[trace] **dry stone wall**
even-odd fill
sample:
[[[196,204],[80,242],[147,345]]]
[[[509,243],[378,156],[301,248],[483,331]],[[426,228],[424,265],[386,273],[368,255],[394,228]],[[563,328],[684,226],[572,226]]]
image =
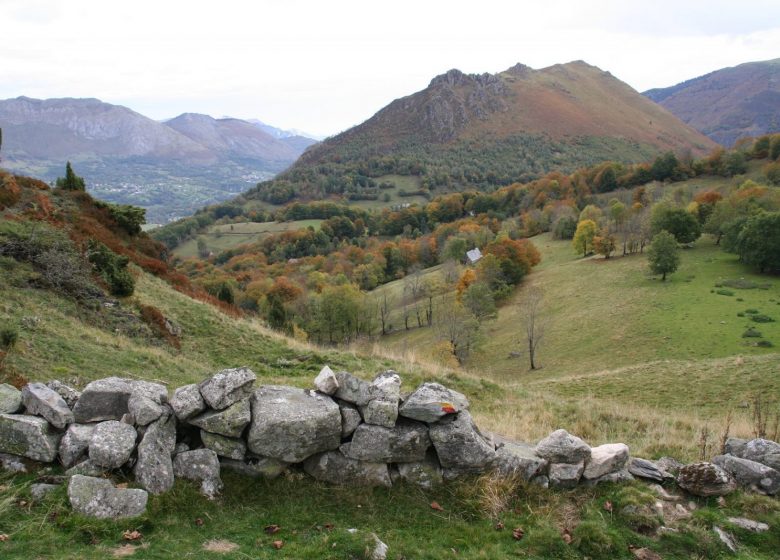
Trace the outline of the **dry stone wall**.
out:
[[[222,491],[221,469],[233,470],[247,476],[272,478],[291,468],[301,469],[317,480],[344,485],[390,486],[401,480],[427,488],[458,477],[492,471],[548,487],[562,488],[641,479],[662,483],[677,480],[678,485],[695,495],[722,495],[740,487],[772,496],[780,491],[780,445],[766,440],[728,440],[725,453],[709,462],[684,466],[669,458],[656,461],[630,457],[629,448],[621,442],[593,447],[561,428],[533,446],[479,431],[470,414],[467,396],[437,383],[425,382],[409,394],[401,394],[401,376],[389,369],[368,382],[345,372],[334,372],[327,366],[315,377],[312,390],[276,385],[255,386],[256,376],[248,367],[222,370],[200,383],[177,388],[170,396],[162,384],[112,377],[91,382],[80,392],[59,382],[31,383],[20,390],[0,384],[0,465],[13,469],[25,468],[19,458],[45,463],[59,462],[65,470],[71,507],[86,515],[110,518],[132,517],[144,512],[149,493],[160,494],[172,489],[176,477],[195,481],[206,496],[215,497]],[[138,488],[119,488],[111,482],[111,472],[119,469],[133,472]]]

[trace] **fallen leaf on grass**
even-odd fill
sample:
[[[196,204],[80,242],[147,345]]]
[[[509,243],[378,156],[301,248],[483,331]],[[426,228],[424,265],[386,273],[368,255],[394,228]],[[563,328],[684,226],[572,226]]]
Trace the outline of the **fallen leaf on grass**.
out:
[[[225,540],[218,539],[214,539],[206,542],[202,545],[204,550],[211,552],[222,553],[229,553],[234,551],[238,549],[239,545],[235,543]]]
[[[335,527],[333,523],[325,523],[323,527],[328,531],[332,531],[334,528]]]
[[[504,523],[500,521],[498,521],[495,525],[495,530],[503,530],[505,527]]]
[[[431,509],[438,511],[444,511],[444,509],[438,502],[434,501],[430,504]]]
[[[524,530],[520,527],[516,527],[512,532],[512,537],[516,540],[521,540],[524,536]]]
[[[204,525],[204,520],[201,518],[196,518],[195,523],[196,526],[200,527]]]
[[[270,524],[264,528],[265,533],[269,534],[270,535],[274,534],[280,531],[280,527],[276,524]]]
[[[284,546],[284,542],[281,540],[275,540],[277,541],[273,541],[272,545],[275,549],[279,550],[280,549]]]
[[[562,537],[563,541],[567,544],[571,544],[572,541],[572,537],[570,532],[569,529],[564,529],[562,532]]]
[[[111,551],[113,557],[118,558],[122,558],[134,555],[137,547],[129,544],[125,544],[116,548]]]
[[[0,542],[5,542],[9,540],[11,538],[6,534],[0,534]]]
[[[632,554],[637,560],[662,560],[662,557],[653,551],[647,548],[641,548],[633,546],[629,546],[629,550]]]
[[[613,512],[613,504],[611,501],[607,500],[604,504],[603,509],[608,512],[611,513]]]
[[[122,536],[124,540],[131,541],[140,540],[143,536],[139,531],[135,530],[125,530]]]

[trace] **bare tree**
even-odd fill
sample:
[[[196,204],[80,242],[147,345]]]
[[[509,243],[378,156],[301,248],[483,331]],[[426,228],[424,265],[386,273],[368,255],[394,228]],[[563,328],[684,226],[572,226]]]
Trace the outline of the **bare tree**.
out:
[[[377,299],[378,314],[380,322],[382,335],[387,335],[390,327],[389,322],[389,317],[393,302],[392,297],[388,297],[386,290],[383,290],[381,295]]]
[[[535,286],[530,286],[527,290],[525,296],[520,304],[521,315],[524,323],[524,341],[527,345],[531,370],[537,369],[536,356],[537,350],[543,338],[545,331],[546,322],[542,314],[543,293],[541,289]]]

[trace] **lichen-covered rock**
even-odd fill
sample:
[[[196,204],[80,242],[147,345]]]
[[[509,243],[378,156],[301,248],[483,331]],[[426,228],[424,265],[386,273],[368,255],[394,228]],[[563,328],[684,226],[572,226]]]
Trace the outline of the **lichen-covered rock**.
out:
[[[236,438],[231,438],[201,430],[201,439],[205,447],[214,451],[220,456],[240,461],[244,459],[247,449],[246,444],[242,439]]]
[[[353,434],[351,442],[342,446],[342,451],[345,456],[362,461],[392,463],[414,462],[421,461],[425,458],[427,450],[431,445],[431,440],[428,433],[428,428],[425,424],[408,420],[401,420],[395,427],[391,428],[368,424],[361,424]]]
[[[22,405],[21,396],[21,392],[14,387],[3,382],[0,386],[0,414],[15,414],[20,410]]]
[[[364,422],[390,428],[394,426],[398,416],[401,381],[400,377],[394,370],[388,370],[377,375],[368,387],[368,403],[360,409]]]
[[[769,495],[776,495],[780,490],[780,472],[772,468],[757,462],[729,455],[720,455],[712,458],[712,463],[720,467],[734,477],[738,484],[753,491]]]
[[[116,377],[111,377],[90,382],[84,389],[73,410],[76,423],[82,423],[98,422],[108,420],[120,420],[124,414],[128,413],[128,401],[134,387],[134,381]]]
[[[61,434],[56,432],[46,420],[40,417],[20,414],[0,414],[0,452],[16,455],[43,462],[52,462],[56,457]]]
[[[250,403],[248,398],[234,403],[225,409],[219,410],[208,410],[200,415],[190,419],[189,423],[202,429],[209,432],[235,438],[240,437],[245,427],[249,424],[251,418]]]
[[[558,429],[539,442],[536,447],[536,454],[541,457],[546,459],[552,463],[564,463],[575,464],[590,459],[591,447],[581,439],[573,435],[569,434],[566,430]]]
[[[342,427],[341,438],[347,438],[352,434],[362,422],[362,418],[356,406],[345,402],[338,402],[342,420]]]
[[[118,519],[136,517],[145,512],[148,499],[148,495],[146,491],[139,489],[130,489],[116,488],[110,480],[79,475],[74,475],[70,480],[68,488],[68,495],[72,508],[80,514],[101,519]]]
[[[741,457],[753,461],[760,463],[776,470],[780,470],[780,444],[769,440],[760,439],[754,439],[746,443],[742,451]]]
[[[674,458],[665,456],[655,461],[655,462],[659,469],[676,477],[682,467],[685,466],[684,464]]]
[[[128,412],[132,417],[135,424],[139,426],[146,426],[158,419],[167,411],[167,390],[163,385],[155,383],[139,381],[133,382],[133,389],[128,399]]]
[[[313,391],[281,386],[262,386],[253,393],[251,400],[252,418],[247,440],[249,450],[258,455],[273,458],[290,463],[297,463],[316,453],[337,449],[341,441],[342,420],[339,406],[329,397]]]
[[[314,379],[314,383],[316,390],[328,395],[332,395],[335,394],[339,387],[338,379],[333,371],[329,366],[325,365]]]
[[[74,465],[86,456],[95,426],[94,424],[70,424],[67,430],[60,440],[59,447],[59,454],[62,465],[67,469]]]
[[[467,410],[469,406],[468,400],[462,394],[436,383],[427,382],[421,385],[405,399],[399,409],[399,415],[411,419],[430,423],[435,422],[446,416]]]
[[[22,402],[28,414],[41,416],[58,429],[63,429],[69,424],[74,423],[74,415],[63,398],[58,393],[41,383],[29,383],[23,387],[21,394]]]
[[[346,457],[339,451],[329,451],[309,457],[304,463],[304,470],[315,479],[333,484],[355,486],[391,486],[391,481],[387,464],[360,461]]]
[[[253,478],[261,478],[272,479],[277,477],[281,474],[288,468],[289,464],[285,462],[270,458],[264,457],[252,457],[242,461],[226,458],[220,458],[220,463],[223,468],[230,470],[239,474]]]
[[[110,469],[119,468],[128,461],[136,445],[137,433],[133,426],[117,421],[112,420],[99,423],[94,428],[88,449],[89,459],[96,465]]]
[[[27,468],[20,456],[4,453],[0,453],[0,469],[13,473],[27,473]]]
[[[200,392],[208,406],[216,410],[222,410],[241,400],[246,399],[252,392],[256,376],[254,372],[246,366],[241,368],[227,369],[220,371],[210,378],[205,380],[199,384]]]
[[[64,472],[66,477],[71,477],[75,475],[80,475],[92,477],[104,477],[110,474],[110,470],[102,466],[96,464],[89,459],[87,459],[76,464]]]
[[[741,457],[745,447],[749,440],[738,438],[732,437],[728,437],[724,445],[724,454],[732,455],[737,457]]]
[[[196,383],[176,388],[170,401],[170,405],[179,420],[184,422],[206,410],[207,406],[202,396],[199,388]]]
[[[338,384],[338,388],[334,395],[337,399],[359,406],[364,406],[368,403],[369,397],[369,383],[350,374],[344,371],[340,371],[335,373]]]
[[[496,453],[495,448],[479,431],[475,425],[470,414],[465,409],[456,414],[449,415],[438,422],[429,426],[429,434],[442,466],[447,469],[459,471],[463,473],[478,473],[490,468],[496,460]]]
[[[46,386],[53,390],[63,398],[69,408],[73,409],[73,408],[80,397],[81,393],[73,388],[57,380],[53,380],[46,383]]]
[[[589,479],[583,478],[582,481],[587,486],[593,486],[602,483],[622,483],[634,480],[634,476],[625,468],[618,471],[608,473],[600,477],[593,479]]]
[[[220,477],[220,463],[217,455],[213,450],[207,449],[198,449],[177,454],[174,459],[174,472],[176,477],[183,478],[196,481],[201,483],[201,492],[208,497],[212,498],[216,497],[223,488],[223,484]]]
[[[674,475],[664,470],[655,462],[640,458],[631,458],[628,464],[628,471],[635,477],[662,482],[674,480]]]
[[[441,484],[443,480],[442,469],[434,453],[429,453],[423,461],[406,463],[400,463],[396,465],[399,479],[424,489],[429,490],[436,486]]]
[[[676,479],[679,486],[694,495],[703,497],[714,496],[720,496],[729,494],[736,489],[736,484],[734,480],[728,473],[718,466],[712,463],[706,462],[700,462],[686,465],[680,469]]]
[[[174,476],[172,458],[176,443],[176,418],[169,409],[167,413],[148,426],[138,447],[138,459],[134,468],[134,472],[137,482],[145,489],[153,494],[160,494],[172,489],[174,482]]]
[[[550,486],[558,488],[574,488],[580,480],[584,471],[584,460],[577,463],[551,463],[549,467],[548,477]]]
[[[622,443],[617,443],[613,444],[606,444],[591,448],[590,458],[587,462],[583,475],[584,478],[591,480],[597,479],[609,474],[623,470],[629,458],[629,447]]]
[[[506,441],[501,443],[496,450],[497,458],[495,466],[497,471],[504,476],[520,476],[524,481],[529,481],[536,476],[545,472],[548,462],[536,455],[534,446],[527,444]]]
[[[30,492],[32,499],[38,501],[42,501],[46,496],[52,492],[56,491],[59,487],[59,485],[53,484],[39,483],[35,483],[30,485]]]

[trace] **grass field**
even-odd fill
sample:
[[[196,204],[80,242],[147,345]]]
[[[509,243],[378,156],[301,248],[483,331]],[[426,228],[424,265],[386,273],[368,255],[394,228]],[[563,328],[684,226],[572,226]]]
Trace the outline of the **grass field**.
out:
[[[198,256],[197,241],[203,239],[208,249],[215,254],[241,245],[256,242],[271,234],[304,229],[310,226],[317,229],[323,220],[316,219],[284,222],[243,222],[232,224],[224,224],[211,226],[197,238],[188,240],[174,249],[173,254],[184,259]]]

